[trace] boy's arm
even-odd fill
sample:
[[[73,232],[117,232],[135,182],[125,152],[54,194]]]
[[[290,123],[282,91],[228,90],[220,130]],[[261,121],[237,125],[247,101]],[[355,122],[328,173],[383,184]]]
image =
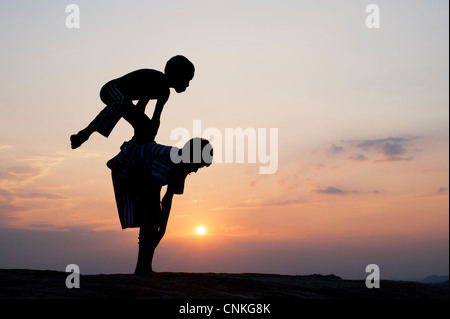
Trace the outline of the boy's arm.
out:
[[[153,138],[154,139],[155,138],[159,129],[160,125],[160,118],[163,108],[169,97],[169,94],[167,94],[157,100],[152,118],[151,117],[152,126],[153,132],[152,130]]]
[[[145,109],[150,99],[151,98],[143,98],[145,99],[140,99],[136,105],[136,107],[137,107],[139,111],[144,112],[145,112]]]
[[[169,93],[166,94],[159,98],[158,99],[156,103],[152,118],[152,121],[156,121],[159,124],[162,111],[164,106],[168,100],[169,96]]]

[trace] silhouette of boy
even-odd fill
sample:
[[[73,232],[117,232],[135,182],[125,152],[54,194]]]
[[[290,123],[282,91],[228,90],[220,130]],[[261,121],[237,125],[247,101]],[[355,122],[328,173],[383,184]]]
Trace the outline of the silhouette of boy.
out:
[[[92,133],[96,131],[107,138],[116,124],[122,117],[132,125],[134,129],[134,135],[131,142],[142,143],[154,141],[156,135],[160,124],[160,118],[163,108],[169,97],[170,93],[170,88],[174,88],[177,93],[181,93],[186,90],[194,76],[195,70],[194,65],[184,56],[178,55],[171,58],[166,64],[164,73],[151,69],[141,69],[127,74],[119,78],[110,81],[103,86],[100,92],[100,98],[107,105],[86,128],[75,134],[70,137],[72,149],[76,149],[89,139]],[[149,100],[157,100],[151,121],[144,112]],[[132,102],[134,100],[139,100],[135,106]],[[127,146],[126,142],[122,147]]]
[[[195,138],[188,141],[181,149],[174,147],[161,145],[154,142],[139,144],[134,143],[124,147],[118,155],[108,161],[107,165],[111,170],[116,202],[122,229],[140,227],[138,258],[134,274],[143,274],[152,273],[152,263],[154,252],[165,233],[174,194],[183,194],[186,176],[200,168],[210,166],[212,162],[213,150],[209,141],[199,138]],[[167,189],[162,200],[160,200],[161,190],[163,185],[167,185]]]

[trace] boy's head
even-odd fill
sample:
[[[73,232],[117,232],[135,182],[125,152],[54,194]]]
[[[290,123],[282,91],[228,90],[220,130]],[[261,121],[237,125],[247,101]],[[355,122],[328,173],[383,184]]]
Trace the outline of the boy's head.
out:
[[[213,150],[212,146],[208,140],[201,138],[196,137],[190,140],[185,144],[181,150],[181,162],[187,174],[192,172],[196,172],[200,168],[204,167],[208,167],[212,164],[213,154]]]
[[[185,56],[178,55],[171,58],[166,64],[164,72],[169,78],[171,85],[176,91],[178,93],[184,92],[189,85],[189,82],[193,79],[195,71],[195,67]]]

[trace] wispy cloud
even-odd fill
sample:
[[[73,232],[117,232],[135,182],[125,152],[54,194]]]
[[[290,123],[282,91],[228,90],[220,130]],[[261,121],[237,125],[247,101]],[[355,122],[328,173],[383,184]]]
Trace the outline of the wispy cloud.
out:
[[[381,161],[397,161],[410,160],[413,158],[410,156],[405,157],[408,151],[407,146],[411,139],[403,138],[396,138],[388,137],[390,138],[371,140],[366,140],[362,141],[356,145],[357,148],[368,151],[372,151],[374,150],[379,153],[382,157]]]
[[[449,189],[448,187],[438,187],[440,188],[436,191],[439,193],[448,193]]]
[[[66,199],[68,198],[59,194],[51,193],[25,193],[23,194],[19,194],[15,195],[19,198],[26,199],[47,199],[51,200],[60,199]]]
[[[188,214],[182,214],[178,215],[174,215],[171,217],[172,219],[181,218],[185,218],[191,216]]]
[[[56,193],[46,192],[33,192],[21,190],[2,188],[0,188],[0,211],[2,218],[0,221],[0,225],[4,226],[18,221],[23,218],[23,213],[31,211],[35,208],[42,204],[42,201],[50,201],[66,199],[66,197]]]
[[[412,152],[416,149],[412,149],[410,145],[415,138],[411,137],[406,138],[404,137],[387,137],[389,138],[373,139],[359,140],[339,141],[339,143],[335,143],[326,151],[331,155],[345,158],[345,159],[356,162],[363,162],[367,161],[380,162],[408,161],[413,159]]]
[[[239,209],[260,208],[264,207],[283,206],[294,205],[311,203],[312,201],[298,198],[290,199],[279,199],[265,200],[258,198],[256,199],[249,199],[243,202],[230,204],[224,206],[218,207],[213,208],[212,210],[222,210]]]
[[[317,194],[332,195],[337,195],[362,194],[378,194],[382,193],[378,190],[365,191],[353,190],[347,190],[332,186],[329,186],[325,188],[318,188],[316,191]]]
[[[283,177],[278,178],[276,182],[284,191],[289,192],[298,187],[301,183],[301,179],[298,174],[293,174],[287,175]]]
[[[347,158],[350,159],[348,160],[359,162],[363,162],[369,160],[369,159],[366,155],[362,154],[354,154]]]
[[[333,194],[333,195],[337,194],[341,195],[349,193],[348,192],[336,187],[334,187],[330,186],[324,189],[319,189],[318,188],[317,193],[322,194]]]
[[[15,200],[19,198],[24,199],[66,199],[66,197],[59,194],[53,193],[34,192],[30,193],[19,193],[2,188],[0,188],[0,201],[10,202]]]
[[[41,175],[43,170],[41,168],[31,165],[23,165],[21,166],[17,166],[6,168],[0,168],[0,181],[24,181],[31,180]]]
[[[67,171],[70,175],[69,170],[60,170],[64,166],[84,159],[97,158],[99,154],[82,151],[78,152],[61,151],[44,153],[36,153],[23,156],[23,151],[15,147],[1,146],[1,154],[6,156],[0,167],[0,211],[1,215],[0,226],[8,227],[55,228],[56,226],[50,227],[46,224],[50,214],[56,211],[65,211],[74,204],[70,196],[59,192],[70,186],[66,186],[66,175],[61,175],[62,171]]]
[[[12,145],[0,145],[0,151],[3,150],[11,149],[12,147]]]
[[[345,149],[345,148],[341,146],[338,146],[334,144],[330,147],[329,152],[329,153],[334,155],[335,154],[340,153],[346,150]]]
[[[0,211],[2,218],[0,225],[4,225],[8,223],[15,218],[14,214],[25,210],[25,208],[15,203],[14,202],[15,197],[13,193],[5,189],[1,188],[0,189]]]

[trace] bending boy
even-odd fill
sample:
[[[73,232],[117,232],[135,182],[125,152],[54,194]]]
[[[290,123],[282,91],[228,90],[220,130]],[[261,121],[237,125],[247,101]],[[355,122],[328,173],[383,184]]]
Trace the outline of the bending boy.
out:
[[[154,252],[165,233],[174,194],[183,194],[185,179],[190,173],[195,172],[200,168],[210,166],[212,162],[213,150],[209,141],[199,138],[194,138],[187,142],[182,149],[161,145],[156,143],[132,144],[126,147],[115,157],[106,163],[112,172],[112,177],[117,207],[122,228],[140,227],[138,260],[134,274],[145,274],[153,272],[152,263]],[[167,189],[161,202],[160,198],[161,187],[167,184]]]
[[[177,93],[181,93],[185,91],[193,78],[195,71],[194,65],[185,57],[179,55],[170,59],[166,64],[164,73],[151,69],[141,69],[127,74],[119,78],[110,81],[103,86],[100,92],[100,98],[107,105],[88,126],[76,134],[70,137],[72,150],[82,145],[96,131],[107,138],[116,124],[122,117],[134,127],[134,136],[131,142],[142,143],[154,141],[156,135],[160,124],[160,118],[163,108],[169,97],[170,93],[170,88],[174,88]],[[157,100],[151,121],[145,113],[145,109],[149,101],[155,99]],[[132,104],[134,100],[138,100],[136,105]]]

